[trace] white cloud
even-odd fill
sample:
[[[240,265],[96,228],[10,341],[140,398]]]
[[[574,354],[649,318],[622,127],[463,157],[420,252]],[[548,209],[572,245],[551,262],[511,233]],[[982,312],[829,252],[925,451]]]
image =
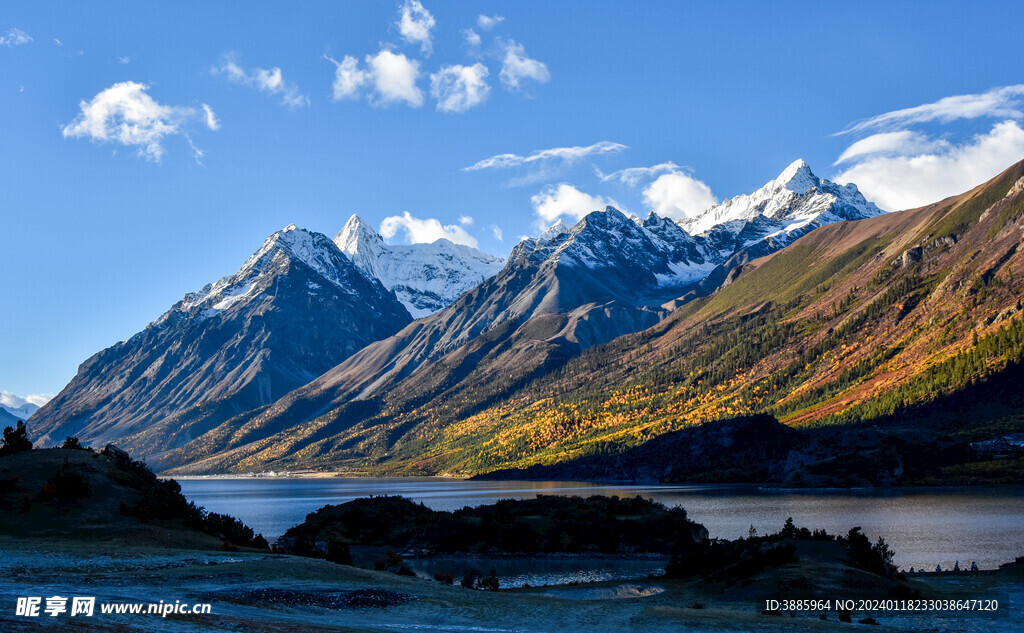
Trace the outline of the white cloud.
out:
[[[27,404],[33,404],[40,407],[46,404],[54,396],[45,394],[35,394],[21,397],[6,391],[0,391],[0,405],[4,405],[13,408],[19,408]]]
[[[475,248],[478,244],[477,240],[466,232],[460,225],[443,225],[439,220],[432,218],[422,219],[411,216],[407,210],[400,216],[391,216],[384,218],[380,226],[380,234],[388,240],[394,237],[402,230],[407,240],[412,243],[431,243],[443,238],[455,243],[467,245]]]
[[[499,74],[500,81],[508,91],[519,91],[523,86],[525,81],[533,81],[539,83],[545,83],[550,81],[550,74],[545,64],[526,55],[524,47],[520,44],[512,40],[502,42],[503,49],[502,68]]]
[[[418,0],[406,0],[400,9],[399,19],[396,24],[402,37],[410,44],[419,44],[423,54],[429,56],[432,51],[431,30],[435,25],[435,20],[431,13],[425,9]]]
[[[490,228],[493,236],[499,241],[503,241],[503,233],[501,228],[496,225],[491,225]]]
[[[980,94],[960,95],[946,97],[936,102],[885,113],[859,122],[850,126],[839,134],[858,133],[878,129],[887,130],[912,124],[936,121],[946,123],[959,119],[972,119],[987,117],[1018,119],[1024,117],[1019,103],[1024,94],[1024,84],[996,88]]]
[[[118,57],[118,62],[123,65],[128,65],[131,61],[130,57],[124,56],[122,57]]]
[[[866,156],[884,154],[914,154],[949,149],[948,141],[931,139],[927,135],[909,130],[900,131],[880,133],[869,136],[854,143],[847,148],[832,165],[836,165]]]
[[[959,145],[945,143],[936,146],[940,150],[927,153],[908,153],[904,155],[872,155],[836,176],[834,180],[840,183],[855,182],[867,198],[889,211],[918,207],[968,190],[993,177],[1012,164],[1024,158],[1024,130],[1014,121],[1007,120],[997,124],[987,133],[976,136]],[[887,147],[893,151],[897,148]]]
[[[612,180],[617,180],[630,186],[636,186],[642,180],[655,177],[665,173],[674,173],[678,172],[682,169],[673,162],[670,161],[649,167],[636,167],[623,169],[606,175],[598,170],[597,173],[602,182],[606,182]]]
[[[695,216],[718,202],[711,190],[706,184],[682,172],[676,171],[660,175],[643,190],[643,198],[646,204],[660,216],[681,219]]]
[[[477,63],[471,66],[457,65],[443,66],[438,72],[431,75],[431,94],[437,101],[437,110],[450,113],[463,112],[484,102],[491,90],[485,80],[489,73],[487,68],[482,63]]]
[[[309,99],[300,93],[298,87],[284,80],[282,70],[278,67],[267,69],[256,67],[246,72],[240,65],[236,54],[231,53],[222,57],[221,66],[211,69],[212,74],[224,74],[228,80],[239,85],[248,86],[269,94],[280,96],[281,104],[293,109],[309,104]]]
[[[0,36],[0,45],[11,47],[23,45],[27,44],[33,40],[33,38],[23,31],[17,28],[12,28],[7,31],[5,35]]]
[[[461,32],[463,35],[467,45],[474,50],[480,47],[482,43],[481,37],[472,29],[463,29]]]
[[[361,95],[362,89],[371,79],[367,72],[359,68],[359,62],[355,57],[345,56],[340,63],[327,55],[323,56],[336,65],[335,77],[332,87],[332,97],[335,102],[346,99],[358,99]]]
[[[211,107],[204,102],[201,106],[203,110],[206,124],[209,129],[215,131],[220,129],[220,123]]]
[[[186,133],[184,127],[189,120],[197,117],[196,109],[188,107],[161,105],[147,93],[148,85],[132,82],[120,82],[102,91],[90,101],[81,101],[79,105],[81,111],[73,121],[63,128],[63,137],[68,138],[88,138],[97,143],[113,142],[128,147],[134,147],[137,155],[158,163],[164,153],[163,141],[166,137]]]
[[[356,57],[346,56],[340,62],[326,55],[323,57],[336,65],[335,77],[332,87],[332,99],[337,102],[346,99],[358,99],[365,95],[373,106],[382,106],[397,102],[403,102],[412,107],[421,107],[424,99],[423,93],[416,83],[419,76],[419,62],[382,48],[376,55],[369,55],[365,57],[366,67],[361,67]]]
[[[376,96],[376,103],[386,104],[403,101],[413,107],[420,107],[423,102],[423,94],[416,84],[419,73],[419,63],[408,58],[403,54],[396,54],[387,50],[381,50],[376,56],[368,56],[366,60],[372,74]]]
[[[598,196],[592,196],[567,183],[545,187],[542,191],[531,198],[534,211],[538,218],[538,226],[542,228],[548,226],[562,216],[566,216],[578,220],[591,212],[603,209],[614,202]]]
[[[616,153],[628,148],[623,144],[607,141],[603,141],[587,146],[560,147],[537,150],[526,156],[510,153],[500,154],[481,160],[470,166],[463,168],[464,172],[487,169],[509,168],[541,162],[553,161],[574,162],[589,156],[597,154]]]
[[[484,30],[489,30],[505,19],[504,16],[497,15],[489,16],[481,14],[477,19],[478,27]]]
[[[459,215],[459,224],[463,226],[468,226],[474,224],[474,218],[470,216],[464,215]]]
[[[63,44],[61,40],[57,38],[53,38],[53,40],[54,44],[62,48]]]

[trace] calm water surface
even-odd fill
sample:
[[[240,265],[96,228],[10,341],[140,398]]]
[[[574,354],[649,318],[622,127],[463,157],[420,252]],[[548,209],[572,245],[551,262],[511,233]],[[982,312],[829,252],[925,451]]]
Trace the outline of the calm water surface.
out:
[[[949,568],[958,560],[963,567],[975,560],[981,569],[993,568],[1024,554],[1024,487],[915,489],[856,491],[770,491],[751,486],[719,485],[623,485],[577,482],[496,482],[441,478],[252,478],[216,479],[179,480],[186,497],[209,510],[236,516],[272,541],[288,528],[302,522],[307,514],[327,504],[335,504],[370,495],[403,495],[436,510],[451,510],[513,498],[531,498],[539,494],[641,496],[670,505],[682,505],[693,519],[706,526],[712,537],[733,538],[747,535],[751,525],[761,533],[777,531],[790,515],[798,525],[841,533],[858,524],[873,540],[882,535],[896,551],[895,563],[904,568]]]

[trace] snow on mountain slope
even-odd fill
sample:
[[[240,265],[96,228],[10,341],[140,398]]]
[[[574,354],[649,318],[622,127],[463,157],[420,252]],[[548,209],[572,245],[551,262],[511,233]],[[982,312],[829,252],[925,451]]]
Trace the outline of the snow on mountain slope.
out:
[[[772,240],[774,250],[819,226],[839,221],[860,219],[882,215],[884,211],[865,199],[853,183],[843,186],[816,177],[804,160],[797,160],[788,166],[779,176],[751,194],[740,195],[712,207],[696,217],[681,221],[680,224],[689,234],[706,238],[709,248],[725,260],[737,251],[765,240]]]
[[[453,243],[444,238],[429,244],[390,245],[368,224],[354,214],[334,239],[335,243],[363,273],[377,279],[387,288],[393,290],[415,319],[429,315],[449,305],[463,293],[496,274],[504,265],[504,260],[468,246]]]

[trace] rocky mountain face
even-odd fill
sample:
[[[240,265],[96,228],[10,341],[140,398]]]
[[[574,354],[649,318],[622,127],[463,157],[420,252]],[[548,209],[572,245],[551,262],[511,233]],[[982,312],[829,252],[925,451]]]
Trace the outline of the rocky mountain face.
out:
[[[880,425],[886,432],[853,439],[844,434],[802,448],[784,459],[779,476],[799,484],[800,471],[821,478],[837,462],[853,481],[899,482],[910,471],[921,481],[943,481],[945,465],[967,478],[974,467],[989,477],[996,466],[977,466],[971,447],[999,433],[1019,430],[1024,402],[1002,377],[1024,363],[1020,281],[1023,277],[1024,162],[973,191],[920,209],[821,226],[774,254],[749,261],[723,288],[668,311],[658,302],[672,268],[643,227],[613,210],[590,215],[570,230],[520,244],[503,271],[440,312],[362,350],[316,380],[249,417],[230,423],[217,435],[231,442],[198,441],[169,461],[181,472],[351,466],[376,472],[421,473],[473,473],[551,463],[638,446],[645,440],[715,419],[766,413],[789,425]],[[952,461],[913,463],[915,453],[905,439],[926,434]]]
[[[100,444],[110,440],[158,462],[158,454],[193,439],[232,417],[273,401],[311,380],[371,342],[389,336],[411,321],[409,313],[381,283],[362,274],[327,236],[290,226],[271,235],[237,272],[188,295],[141,332],[85,360],[74,379],[33,417],[32,434],[45,446],[76,434],[83,442]]]
[[[926,368],[958,356],[974,331],[983,341],[1020,309],[1013,287],[1023,194],[1014,170],[970,193],[916,210],[884,215],[851,185],[842,187],[816,177],[801,160],[753,194],[730,199],[681,225],[653,214],[640,221],[610,207],[517,244],[500,271],[490,257],[444,242],[408,249],[389,245],[356,216],[333,241],[313,233],[307,241],[267,283],[245,270],[187,298],[143,332],[87,361],[76,380],[38,415],[47,437],[118,438],[171,473],[353,467],[361,471],[415,473],[475,473],[561,461],[625,447],[708,420],[767,412],[785,423],[863,421],[893,412],[886,393],[907,388],[906,403],[928,395],[915,386]],[[1005,350],[980,365],[992,369],[1009,357]],[[423,318],[412,321],[395,296]],[[299,318],[331,326],[300,327]],[[262,385],[286,372],[268,391]]]
[[[238,419],[168,456],[169,463],[199,455],[214,457],[225,450],[247,465],[266,445],[268,430],[279,434],[288,447],[308,439],[303,429],[319,428],[322,424],[376,426],[375,416],[438,397],[443,393],[465,389],[478,390],[495,399],[514,385],[553,370],[583,350],[656,324],[670,312],[661,304],[679,295],[679,290],[715,266],[705,259],[695,240],[671,222],[652,215],[641,226],[614,208],[592,213],[568,230],[556,229],[516,245],[502,271],[465,294],[443,310],[413,323],[394,336],[370,345],[315,380],[264,409]]]
[[[388,245],[378,233],[357,215],[353,215],[334,239],[335,243],[365,275],[378,280],[388,289],[392,290],[415,318],[430,315],[449,305],[464,293],[499,272],[504,264],[504,260],[468,246],[441,239],[429,244]]]

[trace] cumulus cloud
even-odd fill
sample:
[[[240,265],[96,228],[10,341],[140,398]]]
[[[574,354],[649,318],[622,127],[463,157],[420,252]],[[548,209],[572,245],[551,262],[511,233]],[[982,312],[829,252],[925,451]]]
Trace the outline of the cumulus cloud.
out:
[[[377,102],[385,104],[396,102],[404,102],[413,107],[420,107],[423,102],[423,94],[416,84],[419,73],[419,63],[408,58],[403,54],[396,54],[387,50],[381,50],[377,55],[367,58],[368,65],[372,73]]]
[[[211,107],[204,102],[201,106],[203,110],[205,122],[208,128],[215,131],[220,129],[220,123]]]
[[[477,25],[484,30],[489,30],[505,19],[504,16],[497,15],[489,16],[481,14],[477,19]]]
[[[532,205],[538,220],[538,228],[544,228],[564,216],[577,220],[594,211],[603,209],[614,201],[584,193],[569,183],[562,183],[557,185],[550,185],[531,198]]]
[[[892,211],[917,207],[966,191],[993,177],[1010,165],[1024,158],[1024,132],[1017,122],[1008,120],[995,124],[988,133],[978,135],[960,144],[937,142],[934,146],[938,151],[919,153],[914,150],[913,139],[906,149],[893,144],[886,145],[886,153],[861,155],[862,160],[835,177],[836,182],[843,183],[854,182],[868,198],[884,209]]]
[[[406,0],[400,9],[399,18],[396,24],[404,40],[411,44],[418,44],[425,55],[429,56],[432,51],[431,29],[436,25],[433,15],[417,0]]]
[[[503,51],[502,56],[502,68],[498,76],[503,86],[510,91],[519,91],[524,88],[528,82],[545,83],[550,81],[550,74],[546,65],[538,60],[528,57],[522,45],[510,39],[501,43]]]
[[[336,101],[347,99],[359,99],[365,95],[373,106],[385,106],[394,103],[403,102],[412,107],[421,107],[424,99],[423,93],[417,85],[419,74],[419,62],[382,48],[376,55],[365,56],[365,65],[361,65],[357,59],[351,56],[345,56],[341,62],[325,55],[324,58],[335,64],[336,68],[335,78],[332,87],[332,98]]]
[[[471,66],[457,65],[444,66],[438,72],[431,74],[431,94],[437,101],[437,110],[452,113],[463,112],[484,102],[491,90],[485,80],[489,73],[487,68],[482,63],[477,63]]]
[[[459,224],[463,226],[471,226],[474,222],[474,218],[470,216],[466,215],[459,215]]]
[[[0,35],[0,45],[11,47],[24,45],[33,41],[33,38],[25,32],[17,28],[10,28],[4,35]]]
[[[158,163],[165,152],[163,142],[166,137],[176,135],[187,136],[186,125],[198,116],[194,108],[160,104],[147,93],[149,85],[133,82],[120,82],[102,91],[89,101],[81,100],[79,115],[62,130],[64,138],[87,138],[98,143],[110,142],[134,148],[137,155]]]
[[[239,85],[248,86],[263,92],[280,97],[281,104],[293,109],[304,106],[309,104],[309,98],[300,93],[296,85],[285,81],[282,70],[278,67],[267,69],[255,67],[248,71],[241,67],[238,56],[233,52],[222,57],[221,65],[210,70],[215,75],[222,74],[230,81]]]
[[[412,243],[431,243],[443,238],[455,243],[467,245],[475,248],[478,244],[477,240],[458,225],[444,225],[438,220],[434,218],[421,219],[413,216],[407,211],[400,215],[385,217],[380,226],[380,234],[387,239],[395,237],[399,232],[403,232],[406,240]]]
[[[974,119],[984,117],[1018,119],[1024,115],[1021,110],[1020,101],[1024,94],[1024,84],[995,88],[984,93],[977,94],[949,96],[935,102],[889,112],[869,118],[851,125],[838,134],[861,133],[873,130],[888,130],[909,125],[934,121],[946,123],[959,119]]]
[[[542,162],[555,161],[571,163],[593,155],[620,152],[628,147],[622,144],[608,141],[602,141],[588,146],[559,147],[537,150],[527,155],[519,155],[512,153],[499,154],[481,160],[470,166],[463,168],[464,171],[470,171],[490,169],[510,168]]]
[[[683,219],[695,216],[718,202],[708,185],[680,171],[673,171],[659,176],[643,190],[643,199],[649,208],[661,216],[676,219]]]

